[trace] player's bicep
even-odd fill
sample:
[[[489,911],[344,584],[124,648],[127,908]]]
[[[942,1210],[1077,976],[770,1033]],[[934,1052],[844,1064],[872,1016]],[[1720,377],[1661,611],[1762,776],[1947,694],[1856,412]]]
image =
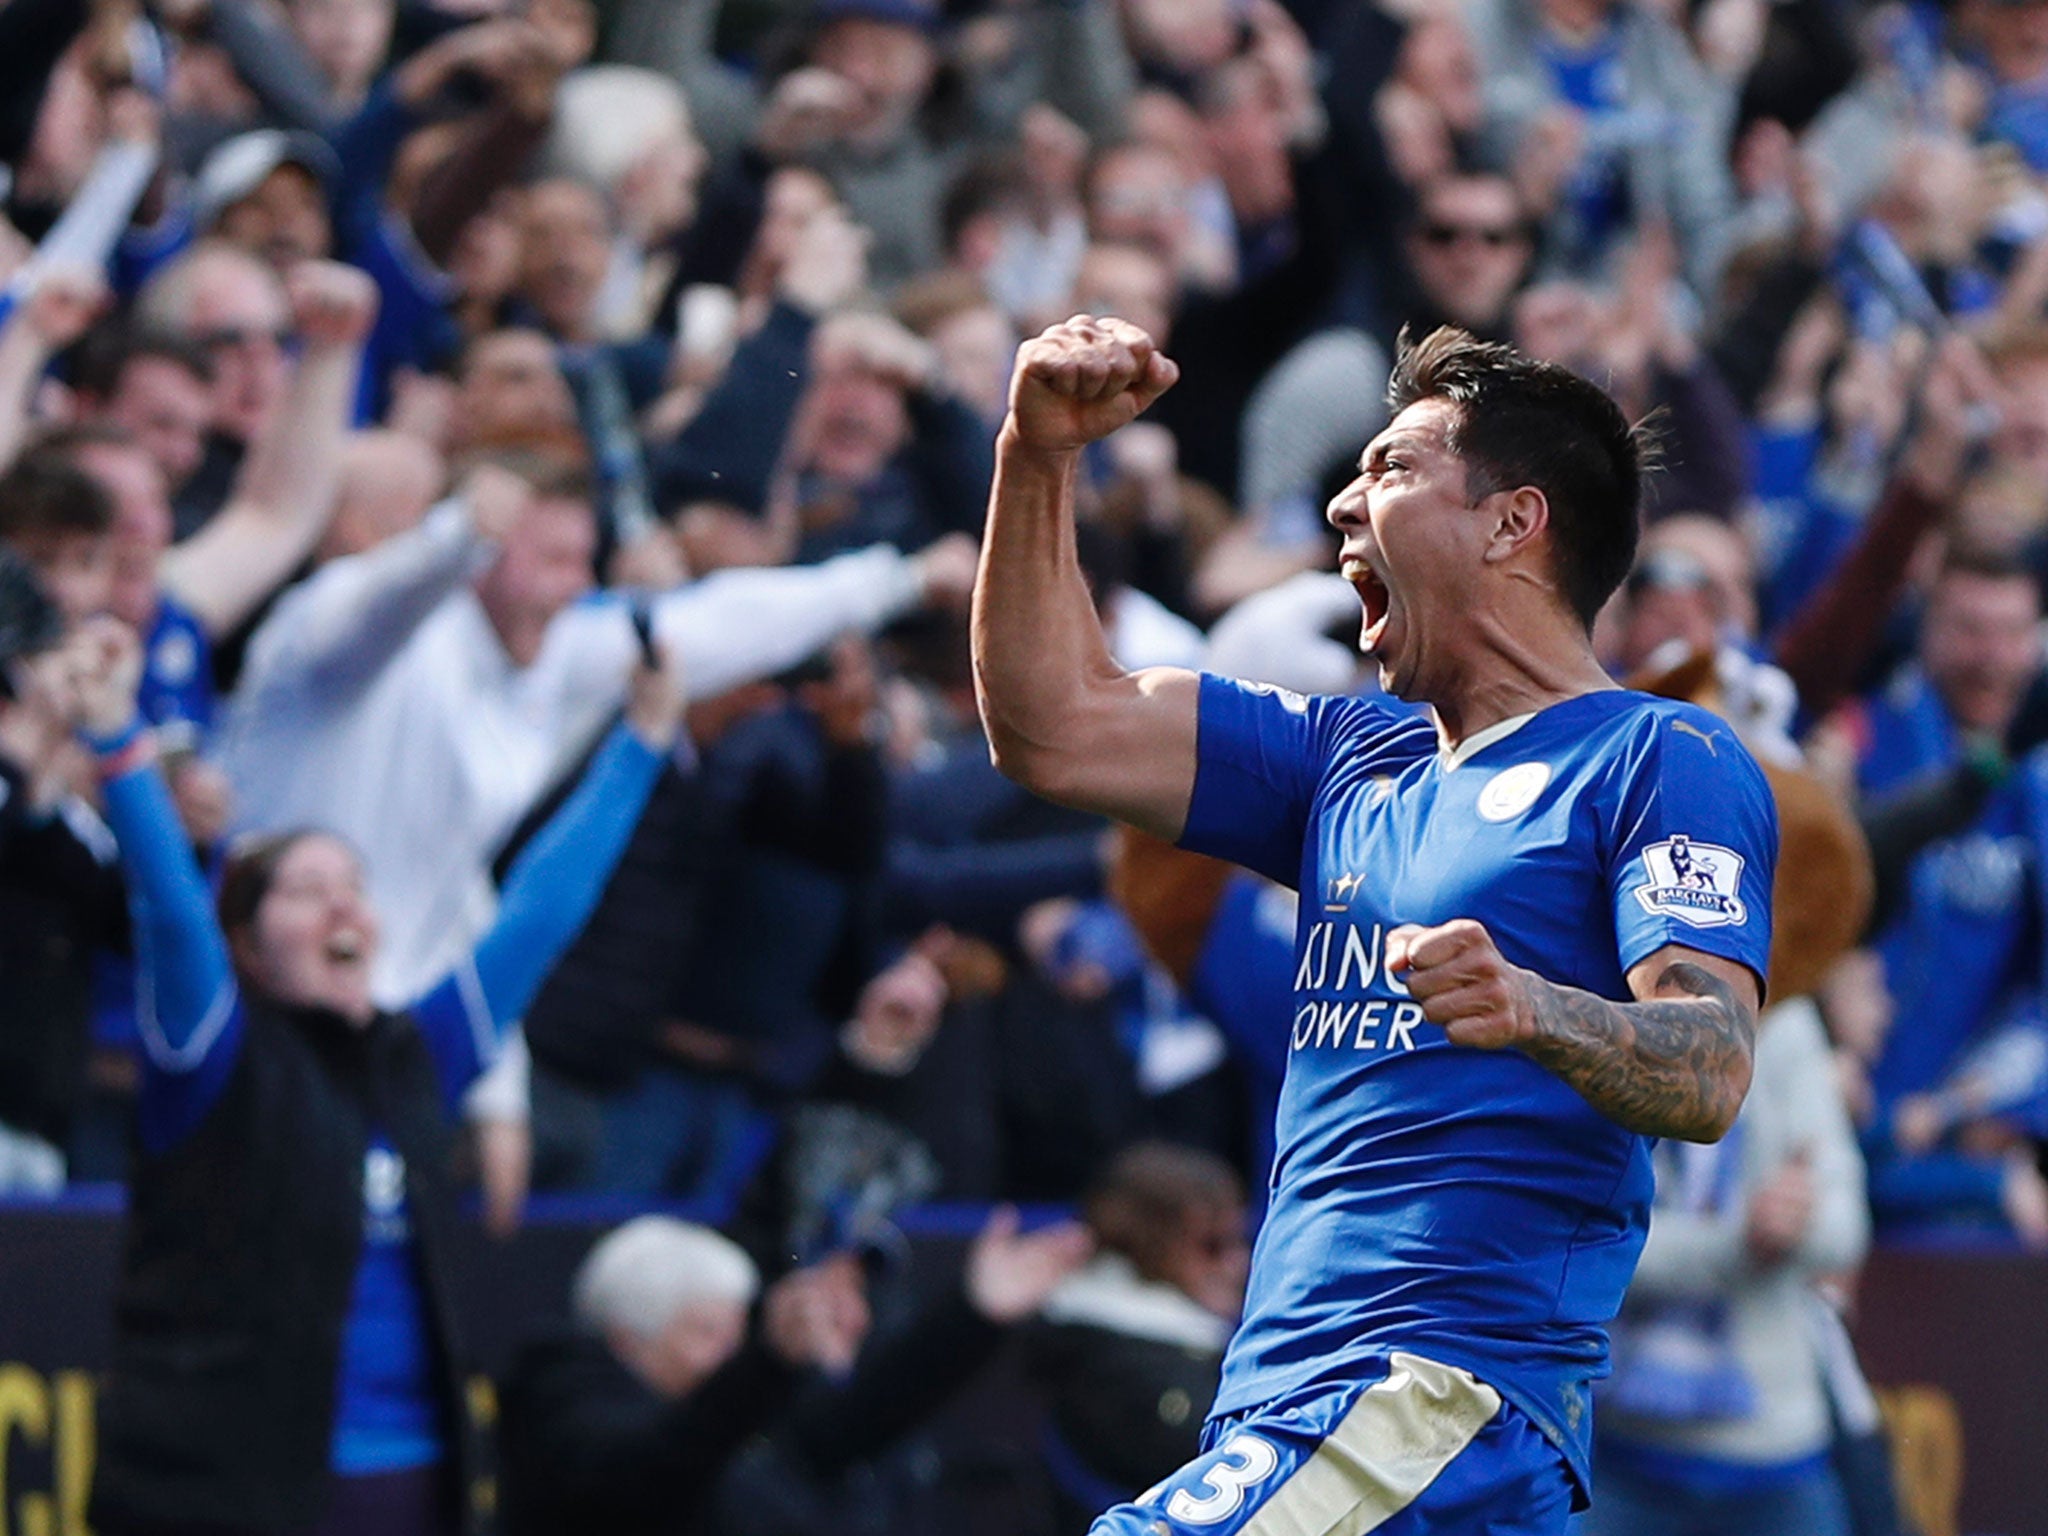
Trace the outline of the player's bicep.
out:
[[[1028,785],[1036,792],[1059,803],[1119,820],[1166,841],[1177,840],[1186,822],[1196,779],[1200,680],[1196,673],[1174,668],[1153,668],[1099,679],[1087,689],[1078,708],[1063,722],[1058,739],[1036,744]]]

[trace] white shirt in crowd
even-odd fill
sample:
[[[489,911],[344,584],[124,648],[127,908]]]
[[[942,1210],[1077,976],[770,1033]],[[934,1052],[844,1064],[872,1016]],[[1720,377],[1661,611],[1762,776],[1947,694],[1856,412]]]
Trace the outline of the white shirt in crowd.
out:
[[[309,825],[337,833],[358,850],[383,929],[374,988],[386,1006],[410,1001],[446,973],[487,927],[496,907],[488,866],[519,819],[588,746],[621,704],[637,643],[624,599],[598,593],[556,617],[532,666],[520,668],[507,655],[470,584],[495,554],[457,502],[438,506],[419,527],[368,552],[331,563],[285,597],[257,632],[222,735],[221,757],[235,790],[239,831],[269,832]],[[917,603],[920,583],[913,562],[890,547],[875,547],[815,566],[725,571],[661,595],[652,602],[655,633],[678,657],[692,697],[708,697],[793,666],[845,631],[872,629]]]

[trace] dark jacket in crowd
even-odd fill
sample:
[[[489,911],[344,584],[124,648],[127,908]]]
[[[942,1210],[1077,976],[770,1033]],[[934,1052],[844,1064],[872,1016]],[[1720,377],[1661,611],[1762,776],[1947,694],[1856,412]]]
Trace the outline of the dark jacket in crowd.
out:
[[[1050,1416],[1043,1447],[1054,1486],[1069,1509],[1066,1525],[1079,1531],[1096,1511],[1131,1499],[1199,1454],[1202,1424],[1221,1378],[1221,1351],[1082,1322],[1039,1323],[1028,1335],[1029,1372],[1047,1393]]]
[[[183,540],[203,528],[226,504],[232,493],[247,452],[246,444],[218,433],[210,433],[206,439],[203,458],[195,470],[175,491],[173,497],[174,539]]]
[[[717,840],[700,777],[666,767],[591,920],[545,982],[523,1019],[527,1040],[536,1062],[587,1091],[605,1093],[634,1088],[647,1067],[660,1059],[659,1039],[690,959]],[[550,797],[528,816],[521,833],[544,824],[561,797]]]
[[[731,1458],[787,1407],[798,1377],[767,1350],[750,1345],[695,1392],[677,1401],[656,1394],[621,1364],[600,1337],[569,1334],[530,1345],[522,1352],[504,1386],[501,1405],[501,1496],[506,1536],[552,1536],[581,1529],[628,1536],[703,1530],[708,1495]]]
[[[1109,1155],[1153,1128],[1153,1108],[1139,1092],[1131,1059],[1119,1042],[1110,1003],[1070,1003],[1033,975],[1024,973],[998,996],[954,1003],[916,1065],[900,1075],[870,1072],[838,1053],[809,1090],[810,1099],[863,1109],[912,1134],[938,1165],[938,1199],[1056,1201],[1076,1198]]]
[[[40,816],[29,811],[27,787],[9,765],[0,765],[0,1124],[41,1137],[62,1150],[83,1092],[95,948],[126,949],[128,932],[125,892],[111,839],[80,830],[63,815]]]
[[[138,1153],[116,1309],[113,1358],[100,1401],[98,1470],[91,1519],[104,1536],[165,1531],[280,1533],[309,1526],[322,1512],[329,1481],[341,1343],[363,1241],[363,1171],[373,1123],[381,1127],[406,1163],[407,1201],[446,1415],[448,1526],[460,1528],[472,1458],[462,1373],[453,1195],[446,1178],[450,1134],[427,1045],[408,1017],[383,1015],[361,1030],[324,1011],[278,1007],[249,1000],[244,1043],[220,1098],[194,1132],[162,1154]]]
[[[707,753],[704,773],[709,815],[724,834],[720,862],[709,878],[719,897],[703,909],[695,950],[682,978],[681,1017],[742,1042],[742,1053],[766,1078],[787,1084],[802,1079],[828,1051],[831,1033],[849,1013],[865,974],[862,914],[869,885],[881,867],[888,831],[887,783],[878,753],[868,745],[842,746],[828,741],[813,714],[794,704],[738,722]]]
[[[691,1395],[677,1402],[660,1396],[620,1365],[601,1339],[566,1337],[529,1346],[516,1361],[502,1394],[503,1509],[507,1536],[547,1536],[574,1531],[604,1532],[608,1536],[678,1536],[713,1529],[751,1533],[851,1528],[851,1509],[836,1507],[831,1485],[850,1468],[887,1452],[987,1362],[1004,1335],[956,1292],[928,1306],[898,1334],[870,1345],[848,1382],[808,1384],[759,1345],[750,1345]]]
[[[910,937],[937,921],[1005,946],[1012,943],[1019,918],[1033,903],[1055,897],[1092,897],[1102,892],[1104,821],[1034,797],[991,765],[986,739],[977,728],[947,736],[932,759],[892,773],[890,784],[890,841],[881,897],[888,931]]]

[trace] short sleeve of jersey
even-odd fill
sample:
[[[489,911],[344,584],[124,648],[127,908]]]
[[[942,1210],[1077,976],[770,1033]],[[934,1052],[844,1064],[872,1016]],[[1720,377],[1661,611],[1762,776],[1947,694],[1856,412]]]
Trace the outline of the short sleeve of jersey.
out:
[[[1677,944],[1744,964],[1762,980],[1767,973],[1772,923],[1772,888],[1779,844],[1775,800],[1760,768],[1724,721],[1699,710],[1660,714],[1653,732],[1638,742],[1616,786],[1618,836],[1609,870],[1621,964],[1625,971],[1665,945]]]
[[[1196,780],[1180,847],[1237,863],[1291,887],[1297,883],[1311,808],[1327,765],[1340,754],[1367,753],[1386,756],[1392,771],[1430,750],[1435,734],[1423,723],[1363,699],[1303,696],[1279,688],[1204,674],[1200,681]]]

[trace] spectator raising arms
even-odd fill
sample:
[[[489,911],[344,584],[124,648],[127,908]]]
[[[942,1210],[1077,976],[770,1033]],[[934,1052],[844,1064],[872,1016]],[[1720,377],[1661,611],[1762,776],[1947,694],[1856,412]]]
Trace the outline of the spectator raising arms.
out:
[[[180,830],[135,703],[141,653],[131,633],[105,619],[83,629],[76,640],[80,729],[98,757],[110,817],[132,885],[142,969],[144,1069],[131,1225],[101,1430],[94,1522],[108,1532],[303,1528],[425,1533],[463,1528],[462,1474],[468,1462],[459,1273],[446,1173],[446,1116],[594,904],[680,724],[682,698],[673,672],[637,667],[627,710],[584,785],[513,871],[497,923],[408,1011],[378,1008],[369,982],[380,930],[354,851],[325,831],[291,831],[247,846],[229,863],[216,910]]]

